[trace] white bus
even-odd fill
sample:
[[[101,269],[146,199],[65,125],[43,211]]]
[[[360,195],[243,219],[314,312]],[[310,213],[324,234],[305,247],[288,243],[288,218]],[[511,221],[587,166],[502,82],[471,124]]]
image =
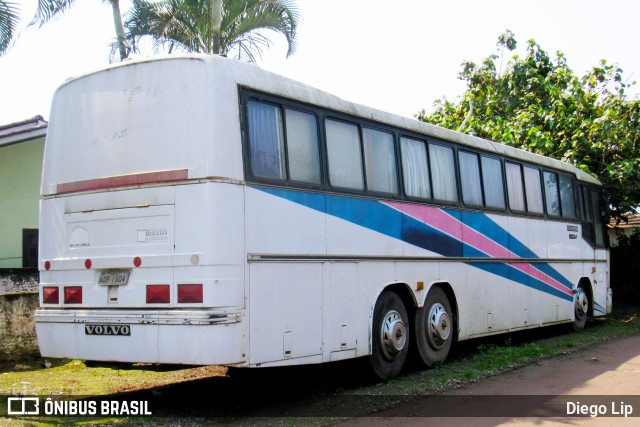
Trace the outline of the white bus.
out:
[[[320,363],[367,356],[376,374],[385,380],[398,374],[411,350],[430,366],[445,359],[453,341],[561,323],[583,327],[587,316],[602,316],[612,310],[598,180],[572,165],[352,103],[300,83],[247,64],[215,56],[183,55],[121,63],[65,82],[54,96],[45,150],[40,227],[41,308],[36,313],[37,334],[42,356],[107,361],[260,367]]]

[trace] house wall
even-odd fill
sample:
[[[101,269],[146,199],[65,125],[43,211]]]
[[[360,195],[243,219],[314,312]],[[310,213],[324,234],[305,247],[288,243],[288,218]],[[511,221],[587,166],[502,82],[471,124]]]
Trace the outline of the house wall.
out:
[[[40,190],[44,144],[44,137],[22,142],[11,145],[0,147],[0,268],[22,268],[22,230],[26,228],[38,229],[38,225]]]
[[[37,344],[35,329],[35,325],[33,313],[38,307],[39,302],[37,293],[28,292],[24,293],[0,295],[0,362],[12,362],[39,357],[39,350]]]

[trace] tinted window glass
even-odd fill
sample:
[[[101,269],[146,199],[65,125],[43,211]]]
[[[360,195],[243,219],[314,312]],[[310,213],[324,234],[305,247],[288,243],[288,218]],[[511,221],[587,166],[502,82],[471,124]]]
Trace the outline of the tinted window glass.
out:
[[[483,206],[479,162],[478,155],[471,153],[460,151],[459,153],[460,173],[462,189],[462,197],[465,204],[470,205]]]
[[[556,173],[544,171],[543,173],[543,177],[545,189],[545,199],[547,207],[547,214],[554,216],[560,216],[560,203],[558,189],[558,181]]]
[[[364,183],[362,173],[362,161],[358,127],[355,125],[333,120],[326,120],[326,133],[329,168],[329,178],[332,185],[341,187],[364,190]]]
[[[504,209],[505,206],[503,177],[501,163],[498,159],[481,156],[482,172],[485,201],[487,207]]]
[[[364,146],[365,160],[365,167],[368,190],[387,193],[397,193],[398,188],[397,183],[397,179],[395,153],[393,136],[389,133],[371,129],[363,128],[362,133]]]
[[[452,148],[434,144],[429,144],[429,155],[431,174],[431,179],[433,187],[433,195],[435,199],[445,201],[458,202],[457,194],[455,170],[454,155]]]
[[[570,218],[576,218],[575,195],[574,191],[573,182],[570,176],[564,175],[559,175],[560,192],[560,196],[562,208],[562,213],[563,217]]]
[[[431,194],[426,146],[424,142],[418,140],[402,137],[401,140],[402,162],[405,191],[408,196],[427,199],[431,199]]]
[[[317,121],[314,115],[293,110],[285,109],[286,125],[286,136],[288,155],[290,177],[292,180],[311,183],[320,183],[320,165],[318,143]]]
[[[507,186],[508,190],[509,204],[510,209],[516,211],[525,211],[524,191],[522,177],[521,166],[518,164],[506,162],[505,166],[506,168]]]
[[[602,218],[603,217],[602,212],[599,192],[596,190],[591,190],[591,198],[592,208],[593,220],[595,235],[595,242],[596,246],[604,246],[604,234]]]
[[[536,168],[525,166],[523,167],[525,182],[526,198],[528,211],[532,213],[541,214],[544,212],[543,205],[542,188],[541,186],[540,171]]]
[[[269,178],[284,179],[285,175],[283,127],[281,113],[279,108],[272,105],[251,101],[247,103],[250,153],[250,161],[253,174],[259,177]]]

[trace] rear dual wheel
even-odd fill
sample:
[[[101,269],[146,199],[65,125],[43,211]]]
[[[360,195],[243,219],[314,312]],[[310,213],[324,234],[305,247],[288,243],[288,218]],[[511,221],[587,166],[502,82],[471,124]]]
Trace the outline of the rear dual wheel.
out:
[[[453,340],[454,330],[454,323],[450,304],[445,292],[439,287],[433,287],[430,290],[424,305],[416,311],[414,326],[416,345],[421,359],[426,366],[432,367],[436,364],[444,361],[448,354]]]
[[[583,329],[585,327],[587,318],[589,311],[589,298],[582,284],[579,284],[576,290],[574,303],[574,307],[575,319],[572,324],[572,328],[576,331]]]
[[[374,310],[372,329],[372,352],[369,359],[374,373],[377,377],[383,380],[390,380],[399,374],[406,360],[409,348],[410,328],[406,309],[401,299],[396,293],[389,291],[383,291],[377,300]]]

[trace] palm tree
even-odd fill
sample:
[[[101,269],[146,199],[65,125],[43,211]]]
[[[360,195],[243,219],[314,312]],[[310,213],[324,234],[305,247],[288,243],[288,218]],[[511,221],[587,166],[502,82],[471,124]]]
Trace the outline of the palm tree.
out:
[[[0,56],[5,54],[9,48],[13,39],[14,39],[19,19],[18,11],[19,9],[16,3],[0,0]]]
[[[132,9],[125,23],[127,30],[127,40],[135,51],[139,51],[141,39],[148,36],[152,38],[155,48],[164,47],[170,52],[177,50],[192,52],[227,55],[232,50],[239,59],[245,58],[250,62],[255,62],[256,54],[261,56],[263,47],[268,47],[271,43],[261,30],[273,30],[285,36],[288,44],[287,57],[295,52],[296,42],[295,38],[299,17],[297,9],[292,0],[162,0],[158,1],[134,0]]]
[[[36,24],[41,26],[55,16],[64,13],[75,4],[75,0],[38,0],[38,6],[35,17],[33,18],[32,25]],[[112,10],[116,35],[118,49],[120,54],[120,59],[123,60],[128,57],[128,50],[125,39],[125,35],[119,3],[119,0],[101,0],[105,3],[110,3]]]

